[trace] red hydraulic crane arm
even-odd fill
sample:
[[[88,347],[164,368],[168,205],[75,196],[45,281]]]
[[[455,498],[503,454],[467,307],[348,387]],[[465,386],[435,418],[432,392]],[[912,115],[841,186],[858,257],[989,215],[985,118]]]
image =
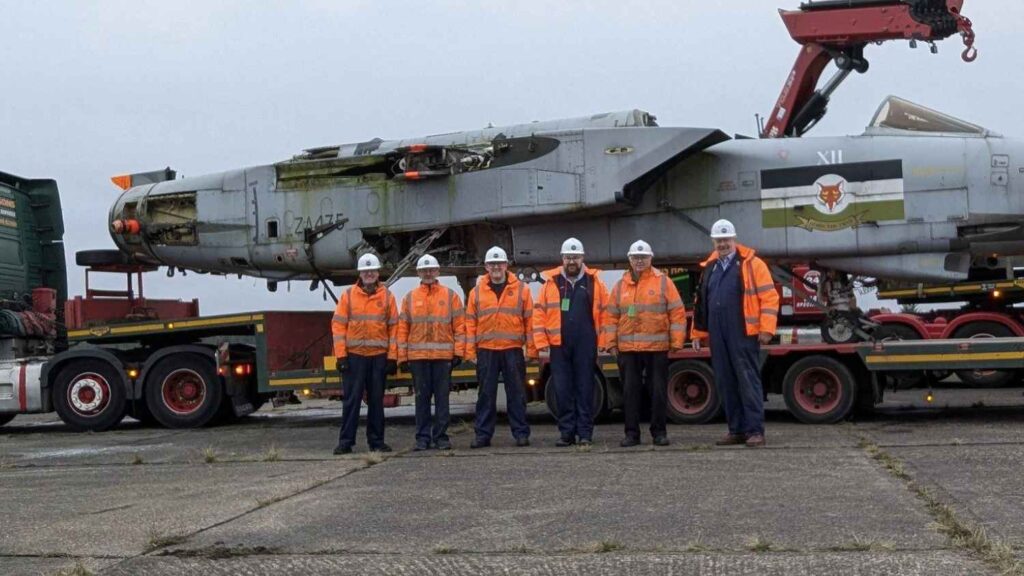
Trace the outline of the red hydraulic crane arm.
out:
[[[780,10],[780,14],[792,38],[801,44],[800,52],[773,111],[761,133],[764,138],[799,136],[805,133],[825,115],[830,96],[853,70],[863,74],[869,67],[862,50],[868,43],[902,39],[909,40],[913,48],[917,41],[932,43],[932,52],[937,51],[933,43],[959,33],[966,46],[961,58],[968,63],[977,57],[971,21],[960,14],[964,0],[821,0],[802,4],[799,10],[788,11]],[[839,71],[821,90],[816,89],[824,69],[833,60]]]

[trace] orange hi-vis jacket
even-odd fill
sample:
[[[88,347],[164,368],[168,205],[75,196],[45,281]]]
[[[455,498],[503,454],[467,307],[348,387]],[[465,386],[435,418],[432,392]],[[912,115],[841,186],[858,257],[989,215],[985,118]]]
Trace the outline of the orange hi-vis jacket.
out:
[[[539,349],[562,345],[561,324],[561,295],[555,278],[562,273],[562,266],[544,271],[541,275],[545,280],[535,305],[533,331],[535,346]],[[605,315],[608,302],[608,289],[600,278],[598,269],[584,267],[583,272],[591,278],[592,292],[592,315],[599,348],[605,347],[606,333],[604,329],[607,323]]]
[[[529,288],[511,273],[507,273],[506,284],[499,299],[492,288],[488,274],[481,276],[467,298],[466,315],[466,359],[473,361],[477,356],[477,349],[498,350],[526,347],[526,356],[536,357],[537,353],[534,344],[532,330],[533,300]]]
[[[745,332],[747,336],[757,336],[760,332],[774,334],[776,330],[780,299],[770,272],[765,262],[756,256],[754,249],[738,244],[735,264],[739,265],[743,289],[741,300],[745,322]],[[702,271],[695,298],[693,322],[691,333],[692,339],[704,339],[708,338],[707,327],[707,308],[705,299],[708,279],[710,278],[709,265],[713,265],[718,259],[718,253],[713,251],[708,259],[701,263]]]
[[[422,283],[415,289],[406,294],[402,302],[397,334],[398,344],[398,360],[403,363],[412,360],[451,360],[454,356],[465,357],[465,313],[461,299],[454,291],[436,282],[431,284]]]
[[[372,356],[386,353],[389,360],[397,360],[397,340],[398,308],[395,298],[385,286],[379,285],[373,294],[369,294],[357,283],[344,292],[338,302],[332,322],[334,353],[336,357],[347,357],[350,353],[362,356]]]
[[[615,347],[620,352],[656,352],[682,349],[685,342],[686,326],[685,309],[677,289],[669,276],[655,267],[643,271],[638,281],[634,281],[632,272],[627,270],[612,290],[608,307],[607,348]]]

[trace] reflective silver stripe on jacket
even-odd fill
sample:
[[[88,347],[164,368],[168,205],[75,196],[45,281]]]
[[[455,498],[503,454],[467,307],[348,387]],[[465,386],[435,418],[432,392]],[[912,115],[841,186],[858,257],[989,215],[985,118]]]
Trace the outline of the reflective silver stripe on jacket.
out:
[[[410,350],[428,350],[451,351],[455,349],[454,343],[408,343],[406,347]]]
[[[362,346],[369,347],[378,347],[387,348],[390,342],[386,340],[347,340],[347,346],[350,347]]]
[[[627,342],[669,342],[669,335],[664,333],[659,334],[629,334],[621,335],[618,337],[620,341]]]

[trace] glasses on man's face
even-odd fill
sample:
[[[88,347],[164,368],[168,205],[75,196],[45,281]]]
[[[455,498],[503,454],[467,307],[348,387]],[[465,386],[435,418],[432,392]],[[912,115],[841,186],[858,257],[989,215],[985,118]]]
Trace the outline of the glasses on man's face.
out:
[[[649,256],[635,255],[631,256],[629,256],[630,261],[637,262],[643,262],[649,260],[650,258]]]
[[[563,255],[562,257],[563,261],[575,262],[576,261],[582,261],[583,257],[584,256],[576,255]]]

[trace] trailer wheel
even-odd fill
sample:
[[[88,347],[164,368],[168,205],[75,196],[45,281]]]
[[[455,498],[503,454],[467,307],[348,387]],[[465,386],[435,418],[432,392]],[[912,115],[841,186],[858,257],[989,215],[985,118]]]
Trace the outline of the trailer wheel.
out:
[[[0,414],[0,426],[3,426],[10,422],[17,414]]]
[[[60,418],[71,428],[77,431],[102,431],[112,428],[121,421],[126,412],[126,391],[121,378],[116,369],[108,363],[101,360],[91,359],[81,359],[72,361],[60,371],[55,381],[53,392],[54,407]]]
[[[860,313],[853,311],[847,312],[839,312],[829,315],[822,323],[820,328],[822,339],[826,342],[832,344],[843,344],[856,342],[860,340],[860,337],[856,331],[859,324]]]
[[[721,400],[714,382],[713,370],[704,362],[692,360],[680,360],[671,364],[668,371],[667,416],[675,424],[702,424],[707,423],[719,417],[722,411]]]
[[[921,340],[921,335],[913,328],[907,325],[895,323],[891,324],[885,324],[875,329],[873,333],[874,340],[882,342]],[[894,371],[887,373],[897,388],[904,389],[919,387],[924,383],[926,376],[924,371],[905,370],[907,371]]]
[[[158,422],[169,428],[191,428],[204,426],[216,416],[224,395],[223,387],[217,375],[213,361],[198,354],[190,353],[182,353],[169,356],[156,364],[146,382],[144,392],[148,408]]]
[[[955,372],[963,383],[972,387],[997,387],[1007,385],[1014,377],[1014,370],[959,370]],[[953,334],[954,338],[976,339],[983,338],[995,338],[1012,337],[1013,333],[1009,328],[999,323],[982,321],[978,322],[971,322],[960,328]]]
[[[594,386],[594,399],[592,407],[592,413],[595,420],[599,419],[605,415],[606,398],[606,392],[604,386],[604,382],[600,374],[595,370],[594,377],[595,381]],[[557,403],[553,376],[549,376],[544,386],[545,402],[551,416],[557,420],[558,416]]]
[[[837,360],[827,356],[816,355],[804,358],[794,363],[785,374],[783,385],[783,392],[786,405],[790,412],[802,422],[812,424],[829,424],[841,421],[850,414],[855,398],[855,381],[849,369]]]

